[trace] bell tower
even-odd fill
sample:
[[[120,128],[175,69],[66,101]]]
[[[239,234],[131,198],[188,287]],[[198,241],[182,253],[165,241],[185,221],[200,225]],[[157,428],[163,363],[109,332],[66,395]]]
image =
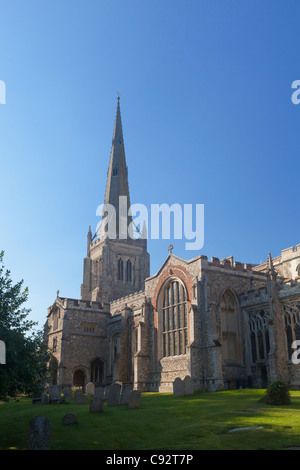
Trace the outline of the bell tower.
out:
[[[128,214],[130,203],[130,199],[128,179],[128,170],[126,162],[120,106],[120,97],[118,96],[109,165],[108,167],[103,216],[101,225],[93,237],[90,227],[87,236],[87,255],[84,259],[83,280],[81,287],[81,299],[93,301],[108,302],[143,289],[145,280],[150,274],[150,259],[147,249],[147,241],[144,237],[137,238],[131,237],[130,226],[131,218]],[[113,231],[107,231],[107,223],[110,215],[106,210],[108,206],[113,209],[114,217]]]

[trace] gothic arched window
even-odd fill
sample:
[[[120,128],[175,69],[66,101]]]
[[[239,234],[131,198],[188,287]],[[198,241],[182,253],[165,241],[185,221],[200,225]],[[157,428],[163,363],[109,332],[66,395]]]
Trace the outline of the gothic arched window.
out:
[[[59,313],[59,309],[56,308],[53,312],[53,330],[57,330],[58,328],[58,323]]]
[[[224,293],[221,299],[221,319],[222,341],[222,354],[224,362],[236,361],[240,361],[240,355],[241,357],[240,348],[239,331],[238,312],[238,308],[236,300],[234,295],[231,289],[227,289]]]
[[[187,300],[187,295],[185,286],[180,282],[176,280],[173,280],[167,284],[162,293],[163,298],[161,315],[162,327],[162,357],[171,356],[186,354],[186,349],[188,342],[188,323]]]
[[[130,260],[127,260],[126,265],[126,282],[131,283],[132,281],[132,264]]]
[[[90,378],[91,382],[97,383],[98,382],[102,382],[103,380],[103,376],[104,366],[103,361],[102,361],[98,358],[97,358],[93,360],[91,364],[91,374]]]
[[[124,270],[123,262],[122,258],[119,258],[118,263],[118,280],[123,280],[123,268]]]

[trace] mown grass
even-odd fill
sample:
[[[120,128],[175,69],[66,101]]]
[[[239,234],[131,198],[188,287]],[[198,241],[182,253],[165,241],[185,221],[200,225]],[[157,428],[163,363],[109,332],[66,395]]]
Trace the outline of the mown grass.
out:
[[[46,405],[32,405],[31,400],[22,398],[18,402],[0,403],[0,449],[27,449],[28,443],[29,421],[34,417],[41,414],[47,417],[51,424],[51,436],[50,449],[143,450],[153,449],[162,450],[187,450],[206,449],[211,450],[226,449],[253,450],[268,449],[281,450],[290,447],[300,447],[300,392],[291,392],[292,401],[290,405],[278,406],[270,406],[259,402],[264,390],[237,390],[212,393],[197,393],[191,396],[175,397],[171,394],[142,393],[141,408],[128,410],[126,406],[110,407],[105,406],[103,413],[89,414],[89,400],[83,405],[76,405],[69,399],[66,404]],[[79,424],[62,426],[62,418],[67,413],[77,413]],[[234,427],[264,426],[261,430],[227,433]]]

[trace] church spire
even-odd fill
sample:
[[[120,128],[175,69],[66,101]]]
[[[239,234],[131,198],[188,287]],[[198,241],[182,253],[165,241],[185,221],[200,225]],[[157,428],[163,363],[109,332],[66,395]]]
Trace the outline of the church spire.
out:
[[[120,235],[119,220],[120,216],[127,216],[130,205],[130,201],[128,179],[128,171],[126,163],[124,142],[120,106],[120,97],[118,94],[117,105],[112,142],[109,166],[107,176],[107,180],[104,203],[113,205],[116,212],[116,233],[118,238]],[[130,221],[128,217],[127,227]],[[122,197],[120,201],[120,196]]]

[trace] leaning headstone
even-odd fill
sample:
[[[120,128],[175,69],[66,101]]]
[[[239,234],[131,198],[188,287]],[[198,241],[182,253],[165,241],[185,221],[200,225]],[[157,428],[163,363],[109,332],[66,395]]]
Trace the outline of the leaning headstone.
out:
[[[74,397],[74,403],[77,405],[85,404],[85,397],[81,391],[80,393],[76,393]]]
[[[50,424],[49,420],[44,417],[46,416],[37,416],[30,421],[29,438],[29,443],[28,450],[49,450],[50,436]]]
[[[131,391],[128,405],[128,409],[132,409],[141,407],[140,406],[141,394],[141,392],[137,390],[132,390],[134,391]]]
[[[78,423],[78,418],[76,414],[72,413],[67,413],[62,419],[62,424],[66,426],[67,425],[75,424]]]
[[[94,397],[99,397],[104,400],[105,398],[105,387],[103,386],[95,386]]]
[[[103,399],[100,397],[95,397],[90,401],[90,405],[89,409],[90,413],[103,412],[104,408],[104,399]]]
[[[116,383],[114,385],[113,383],[110,387],[108,398],[108,406],[118,406],[120,402],[120,399],[121,385]]]
[[[193,394],[193,384],[192,380],[190,376],[186,376],[183,381],[184,387],[184,393],[185,395],[189,395]]]
[[[133,390],[133,386],[130,384],[126,384],[122,386],[122,391],[120,403],[122,405],[128,405],[129,403],[131,393]]]
[[[63,392],[65,398],[72,398],[72,390],[70,386],[66,386],[68,387],[64,387],[62,391],[62,394]]]
[[[95,392],[95,386],[93,382],[89,382],[86,386],[86,394],[90,396],[93,396]]]
[[[173,395],[176,396],[183,396],[184,394],[184,384],[182,380],[178,377],[174,380],[173,385]]]

